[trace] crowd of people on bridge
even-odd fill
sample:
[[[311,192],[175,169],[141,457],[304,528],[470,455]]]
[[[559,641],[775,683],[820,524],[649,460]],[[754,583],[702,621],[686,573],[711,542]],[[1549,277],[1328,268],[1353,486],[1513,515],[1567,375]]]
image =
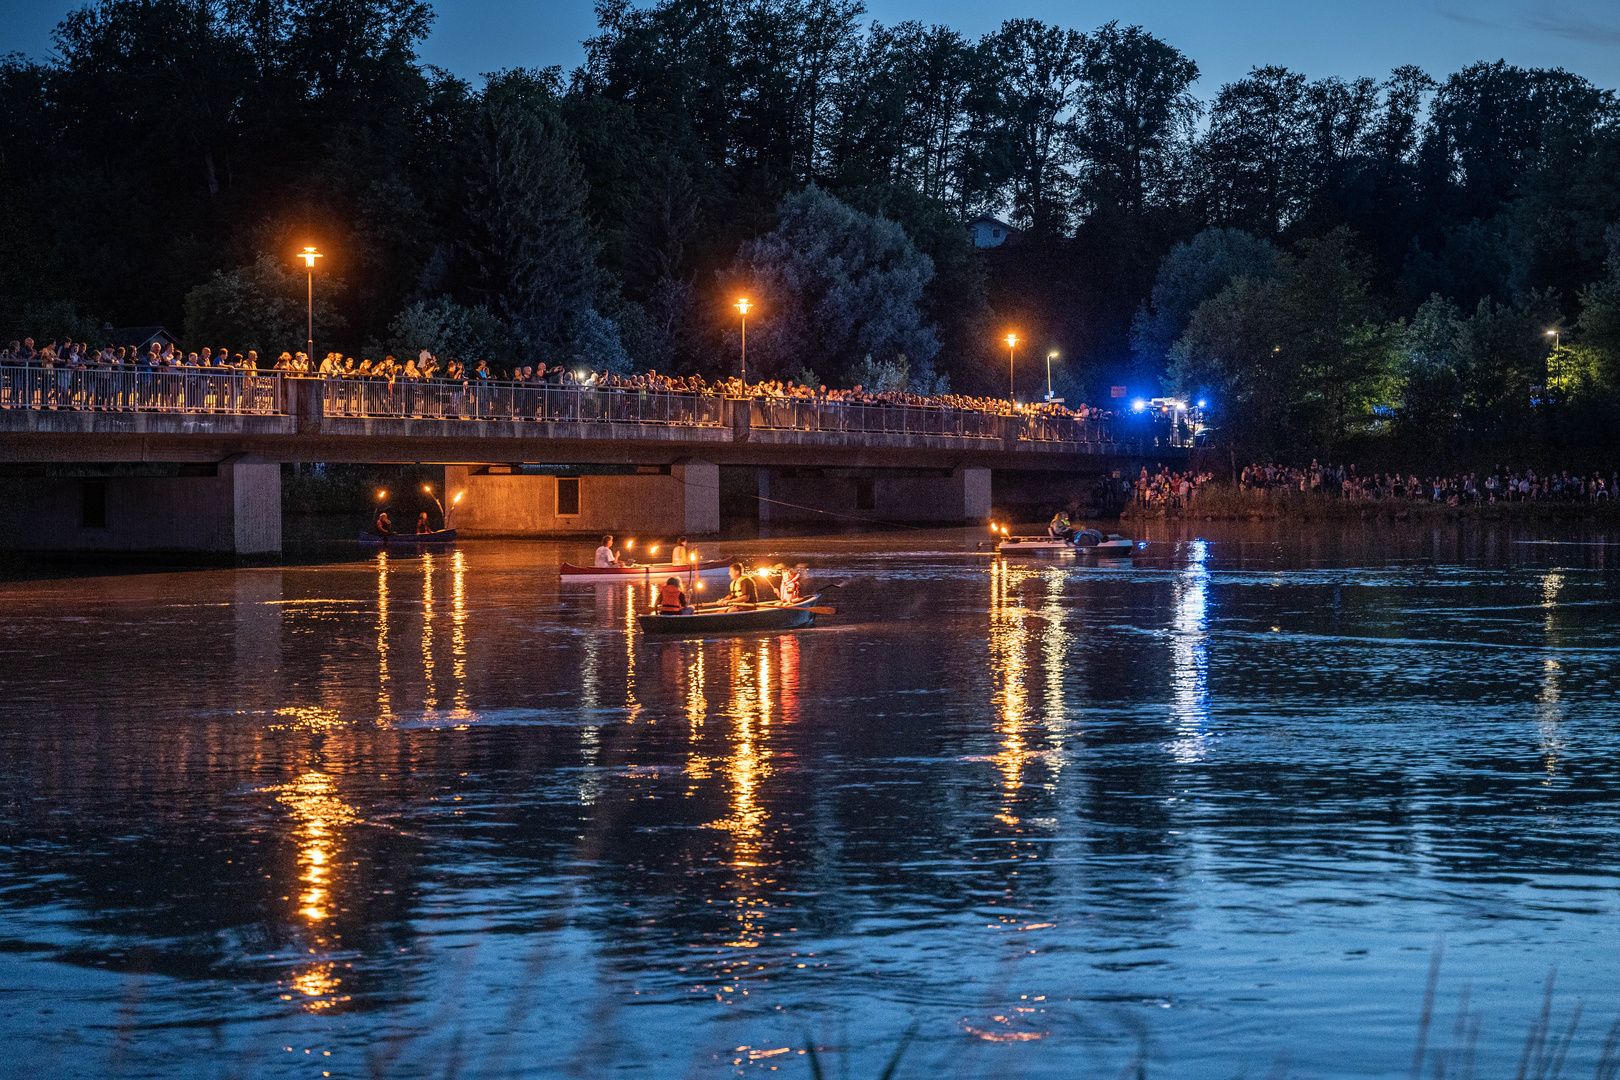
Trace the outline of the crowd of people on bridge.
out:
[[[1403,500],[1456,506],[1505,502],[1609,502],[1620,485],[1620,471],[1605,477],[1599,470],[1589,474],[1554,469],[1539,474],[1533,467],[1513,468],[1499,465],[1486,473],[1433,474],[1420,476],[1415,472],[1395,471],[1360,473],[1356,465],[1324,465],[1314,459],[1308,467],[1284,466],[1271,463],[1246,466],[1239,476],[1239,487],[1253,491],[1293,491],[1360,501]]]
[[[773,380],[749,382],[734,376],[709,381],[698,375],[666,375],[653,370],[638,374],[580,370],[563,365],[525,364],[493,371],[487,361],[442,360],[425,348],[402,362],[390,353],[377,361],[330,351],[317,363],[305,352],[282,351],[270,368],[291,377],[420,382],[480,383],[537,387],[590,388],[619,391],[703,395],[739,400],[802,401],[890,406],[924,406],[998,415],[1080,420],[1112,419],[1114,413],[1083,404],[1073,410],[1061,403],[1041,401],[1019,403],[1007,399],[951,393],[919,394],[901,390],[872,390],[859,385],[845,389]],[[66,339],[37,346],[31,337],[0,348],[0,363],[23,364],[52,369],[95,369],[153,371],[179,371],[226,368],[246,372],[258,371],[261,363],[257,351],[204,348],[189,352],[172,343],[152,341],[145,347],[108,346],[99,348]]]
[[[70,370],[131,368],[150,371],[180,368],[227,368],[250,371],[258,369],[258,354],[253,350],[232,353],[228,348],[213,349],[208,346],[189,354],[170,343],[151,342],[145,351],[137,347],[113,346],[98,348],[66,338],[59,342],[49,341],[37,347],[32,337],[14,340],[0,350],[0,363],[27,364],[44,368],[64,368]]]

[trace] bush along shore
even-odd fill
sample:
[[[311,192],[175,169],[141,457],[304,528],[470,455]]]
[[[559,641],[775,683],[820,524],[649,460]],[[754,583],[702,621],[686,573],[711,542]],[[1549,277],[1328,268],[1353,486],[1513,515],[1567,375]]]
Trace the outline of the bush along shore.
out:
[[[1396,521],[1441,521],[1454,520],[1567,522],[1593,520],[1620,525],[1620,505],[1613,502],[1533,501],[1460,502],[1456,505],[1420,498],[1345,498],[1336,493],[1302,492],[1285,488],[1257,489],[1225,484],[1207,484],[1198,488],[1184,506],[1174,501],[1128,503],[1122,514],[1122,520],[1184,519],[1189,520],[1249,520],[1354,521],[1374,519]]]

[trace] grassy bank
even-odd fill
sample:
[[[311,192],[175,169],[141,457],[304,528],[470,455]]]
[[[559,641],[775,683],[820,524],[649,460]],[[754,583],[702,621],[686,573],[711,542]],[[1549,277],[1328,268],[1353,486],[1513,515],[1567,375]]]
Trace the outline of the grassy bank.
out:
[[[1252,520],[1359,521],[1373,519],[1396,521],[1453,521],[1457,520],[1547,522],[1595,521],[1620,524],[1620,506],[1614,503],[1560,502],[1498,502],[1454,506],[1418,499],[1347,500],[1338,496],[1281,489],[1255,490],[1224,484],[1210,484],[1198,491],[1190,507],[1174,508],[1161,504],[1130,504],[1122,514],[1122,520],[1182,519],[1195,520]]]

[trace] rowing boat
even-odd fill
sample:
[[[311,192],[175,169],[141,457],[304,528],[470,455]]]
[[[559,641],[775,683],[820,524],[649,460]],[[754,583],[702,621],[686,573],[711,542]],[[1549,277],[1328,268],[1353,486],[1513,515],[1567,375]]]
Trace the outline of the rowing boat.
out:
[[[360,532],[359,541],[362,545],[390,546],[406,546],[445,545],[455,543],[457,539],[457,532],[453,528],[426,533],[405,533],[381,534],[369,531]]]
[[[816,594],[790,604],[778,602],[736,611],[698,611],[691,614],[645,614],[637,616],[638,623],[643,631],[650,634],[673,634],[691,636],[715,635],[747,632],[797,629],[813,625],[815,617],[814,607],[820,595]]]
[[[699,563],[678,563],[656,564],[616,567],[586,567],[565,563],[560,567],[560,576],[563,581],[579,582],[584,581],[612,581],[645,582],[656,577],[661,579],[667,576],[683,576],[693,572],[702,575],[728,572],[730,563],[724,559]]]

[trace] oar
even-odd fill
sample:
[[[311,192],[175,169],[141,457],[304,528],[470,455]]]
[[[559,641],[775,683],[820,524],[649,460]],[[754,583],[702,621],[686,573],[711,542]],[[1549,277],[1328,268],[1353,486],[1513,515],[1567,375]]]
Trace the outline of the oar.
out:
[[[819,615],[835,615],[837,611],[836,607],[822,606],[817,606],[799,609]]]

